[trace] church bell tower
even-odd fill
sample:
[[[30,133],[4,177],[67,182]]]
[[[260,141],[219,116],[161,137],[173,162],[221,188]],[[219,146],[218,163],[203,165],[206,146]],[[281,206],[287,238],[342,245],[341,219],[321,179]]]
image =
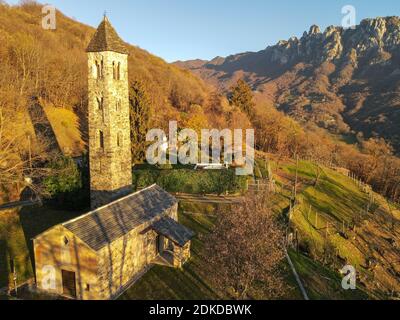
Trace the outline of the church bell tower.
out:
[[[91,209],[96,209],[130,193],[132,189],[132,166],[130,131],[129,91],[128,80],[128,50],[112,26],[107,17],[104,17],[86,51],[88,56],[88,107],[89,129],[90,176],[91,192]]]

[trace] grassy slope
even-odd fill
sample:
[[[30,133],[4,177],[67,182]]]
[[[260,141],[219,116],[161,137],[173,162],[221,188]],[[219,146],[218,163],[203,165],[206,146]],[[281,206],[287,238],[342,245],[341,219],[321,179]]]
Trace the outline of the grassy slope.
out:
[[[220,292],[214,288],[204,272],[204,266],[207,262],[201,254],[203,243],[200,236],[209,233],[214,225],[215,218],[214,214],[218,212],[218,207],[210,205],[187,203],[183,203],[180,207],[179,221],[196,232],[196,236],[192,242],[192,259],[184,266],[182,271],[170,268],[157,266],[152,268],[149,272],[125,293],[120,299],[123,300],[173,300],[177,299],[190,300],[221,299],[230,299],[222,292]],[[301,299],[300,293],[297,289],[293,275],[289,272],[285,272],[287,275],[286,279],[290,287],[291,287],[284,298],[289,299]],[[285,260],[282,266],[285,270],[289,270]],[[256,299],[261,299],[264,297],[253,297]],[[280,203],[279,198],[276,203]]]
[[[375,202],[370,208],[370,214],[365,213],[369,201],[369,195],[362,190],[350,179],[332,170],[324,168],[324,172],[317,187],[313,185],[316,173],[315,166],[308,162],[300,162],[299,175],[303,183],[299,206],[293,215],[292,221],[293,225],[299,232],[300,238],[308,243],[314,257],[322,261],[327,242],[332,246],[338,256],[335,265],[340,266],[350,264],[356,267],[358,273],[360,286],[364,288],[371,297],[381,297],[393,289],[399,289],[399,278],[395,275],[400,271],[397,263],[398,251],[394,246],[390,245],[388,240],[398,240],[399,229],[396,225],[396,231],[389,229],[388,222],[393,218],[387,209],[386,203],[382,197],[374,194]],[[295,173],[295,165],[292,163],[281,166],[281,170],[293,177]],[[372,259],[378,263],[377,269],[367,268],[367,262]],[[395,220],[399,222],[398,212],[394,210]],[[321,274],[325,273],[321,268]]]
[[[363,281],[372,275],[372,271],[364,269],[367,257],[373,256],[379,261],[378,257],[371,248],[378,245],[386,250],[387,259],[392,258],[393,253],[388,245],[379,242],[383,236],[388,238],[388,234],[379,234],[374,219],[387,217],[384,210],[377,210],[375,215],[365,216],[360,227],[359,235],[354,238],[351,231],[349,240],[344,239],[333,228],[335,221],[339,227],[342,220],[351,225],[353,215],[364,208],[364,203],[368,197],[349,179],[327,168],[317,188],[312,185],[315,176],[313,165],[307,162],[301,162],[299,173],[302,182],[300,208],[293,217],[293,223],[303,237],[309,241],[317,258],[321,259],[325,241],[326,231],[323,227],[328,220],[332,225],[328,237],[333,246],[338,249],[339,256],[357,267]],[[125,299],[213,299],[225,296],[215,290],[202,272],[205,261],[201,257],[202,240],[199,236],[210,231],[214,220],[213,214],[218,213],[218,207],[201,204],[182,204],[180,210],[180,222],[196,231],[197,235],[193,242],[192,258],[182,271],[156,266],[125,294],[120,298]],[[33,236],[62,221],[67,220],[79,214],[51,210],[47,208],[24,209],[20,212],[5,212],[0,217],[0,257],[9,257],[11,251],[16,258],[19,281],[25,280],[33,275],[28,242]],[[341,291],[341,278],[336,268],[330,268],[308,258],[291,252],[291,256],[309,294],[312,299],[363,299],[367,295],[361,291]],[[294,175],[295,167],[293,163],[281,163],[280,168],[276,168],[278,184],[289,184]],[[288,191],[284,188],[281,194],[274,195],[273,206],[277,214],[281,214],[289,206]],[[288,270],[287,281],[294,289],[286,295],[288,299],[301,299],[295,280]],[[9,267],[5,260],[0,259],[1,288],[9,282]],[[388,265],[381,259],[381,267],[378,278],[379,282],[384,284],[393,280],[388,275]],[[378,297],[382,293],[367,285],[366,291],[369,296]],[[319,213],[318,228],[315,228],[315,212]],[[378,224],[380,232],[384,232],[389,226]],[[307,217],[310,203],[312,208],[309,221]],[[377,197],[378,204],[382,204],[382,199]],[[369,244],[361,243],[360,239]]]
[[[85,149],[85,144],[82,139],[82,135],[80,130],[80,126],[78,116],[73,112],[69,110],[65,109],[46,106],[45,109],[46,115],[51,125],[57,139],[58,144],[60,148],[65,154],[73,156],[80,156]]]
[[[32,208],[25,208],[21,210],[16,210],[0,211],[0,289],[12,284],[12,277],[10,265],[10,259],[14,258],[18,279],[18,283],[22,283],[32,278],[33,274],[32,244],[31,239],[37,235],[53,226],[66,221],[82,214],[77,212],[68,212],[55,210],[44,207],[36,207]]]
[[[150,300],[154,299],[169,300],[179,299],[186,300],[193,300],[216,299],[219,295],[207,280],[202,274],[202,265],[207,262],[201,258],[200,252],[203,245],[199,235],[207,233],[212,229],[214,217],[203,215],[193,215],[185,214],[181,212],[179,218],[181,223],[195,231],[197,235],[192,244],[192,257],[189,263],[185,265],[182,271],[171,268],[156,266],[149,271],[141,280],[127,291],[121,298],[124,300],[142,300],[140,299]]]
[[[61,147],[70,151],[73,155],[80,154],[83,149],[83,144],[80,131],[85,128],[78,128],[77,117],[85,118],[85,107],[78,107],[86,97],[87,61],[85,49],[94,33],[94,28],[80,23],[68,17],[57,11],[57,29],[51,32],[41,28],[42,6],[33,4],[22,6],[9,6],[0,4],[0,60],[5,68],[0,70],[12,78],[17,76],[11,73],[17,73],[18,67],[11,54],[13,48],[28,50],[27,43],[32,43],[40,59],[47,62],[40,66],[40,77],[47,81],[42,91],[51,95],[48,101],[43,101],[47,115]],[[200,79],[189,72],[166,62],[162,59],[134,45],[128,45],[129,53],[129,83],[138,80],[144,83],[151,98],[154,109],[151,115],[151,121],[153,128],[166,127],[169,119],[178,120],[187,115],[178,108],[185,108],[192,104],[205,104],[210,91],[209,87]],[[31,135],[33,130],[25,105],[21,107],[21,116],[14,119],[17,132],[27,131],[27,124]],[[172,105],[170,98],[172,92],[178,92],[181,105]],[[17,81],[16,87],[9,92],[11,101],[15,101],[19,94]],[[27,82],[31,87],[34,79]],[[56,108],[48,107],[53,104]],[[15,109],[14,105],[8,107]],[[27,146],[23,145],[24,150]]]
[[[301,278],[308,295],[311,300],[363,300],[368,298],[367,294],[360,290],[352,291],[353,290],[345,291],[341,286],[341,282],[342,280],[339,274],[311,259],[295,252],[291,250],[289,254],[293,262],[295,267]]]

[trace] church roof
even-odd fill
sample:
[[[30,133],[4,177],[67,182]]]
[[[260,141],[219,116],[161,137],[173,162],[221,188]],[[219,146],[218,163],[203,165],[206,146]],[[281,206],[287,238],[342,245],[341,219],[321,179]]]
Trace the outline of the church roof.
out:
[[[158,234],[162,235],[176,243],[182,247],[186,245],[194,236],[194,232],[169,217],[163,217],[152,225],[152,229],[158,233]]]
[[[96,52],[111,51],[119,53],[127,54],[129,53],[125,44],[121,39],[109,21],[107,17],[104,17],[104,19],[99,26],[95,34],[90,42],[86,51],[89,52]]]
[[[177,200],[171,195],[158,186],[153,184],[153,186],[128,196],[71,221],[64,223],[63,226],[74,234],[91,248],[96,251],[100,250],[111,243],[127,234],[139,226],[147,222],[151,223],[158,218],[162,218],[166,211],[177,204]]]

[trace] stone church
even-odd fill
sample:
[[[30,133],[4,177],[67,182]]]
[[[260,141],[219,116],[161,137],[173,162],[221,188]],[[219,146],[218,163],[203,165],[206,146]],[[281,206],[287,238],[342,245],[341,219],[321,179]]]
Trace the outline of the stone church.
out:
[[[156,185],[151,186],[139,192],[132,193],[132,173],[129,111],[128,50],[106,17],[104,17],[87,49],[88,61],[88,78],[89,140],[92,211],[75,219],[56,226],[36,237],[33,241],[35,259],[36,281],[39,290],[69,298],[84,300],[96,300],[115,299],[144,274],[153,265],[157,263],[179,268],[190,258],[190,242],[195,233],[178,223],[178,202],[174,197]]]

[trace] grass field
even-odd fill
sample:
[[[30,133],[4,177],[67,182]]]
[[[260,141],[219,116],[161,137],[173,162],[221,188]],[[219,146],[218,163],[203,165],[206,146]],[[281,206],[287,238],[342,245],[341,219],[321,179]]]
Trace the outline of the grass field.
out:
[[[298,198],[299,203],[292,217],[292,225],[299,233],[302,242],[305,243],[314,259],[319,261],[324,260],[325,253],[329,250],[333,251],[335,272],[346,264],[350,264],[356,268],[358,273],[360,286],[373,298],[379,298],[387,296],[391,290],[400,290],[400,279],[396,276],[400,270],[398,263],[398,250],[391,244],[400,241],[398,237],[400,221],[395,209],[391,214],[387,208],[386,201],[379,195],[372,193],[374,201],[370,202],[371,194],[367,193],[349,178],[328,168],[324,168],[319,183],[315,186],[316,169],[314,164],[301,161],[299,167],[299,176],[302,180],[302,190]],[[292,163],[281,168],[288,174],[294,177],[296,166]],[[370,266],[371,261],[377,264],[374,268]],[[395,223],[391,226],[393,219]]]
[[[229,299],[230,297],[214,288],[204,271],[207,260],[201,253],[204,244],[201,238],[212,230],[215,220],[215,214],[218,214],[219,206],[188,203],[183,203],[180,207],[179,222],[197,232],[192,242],[192,259],[180,270],[158,266],[153,267],[150,271],[124,294],[119,298],[122,300],[188,300]],[[287,263],[284,260],[282,267],[285,271],[286,277],[289,287],[287,294],[282,298],[289,299],[302,299],[301,295],[297,287],[293,276],[289,270]],[[263,296],[258,296],[253,299],[263,299]]]
[[[201,239],[201,235],[210,232],[215,220],[213,216],[204,215],[184,214],[180,209],[179,222],[197,232],[192,242],[192,257],[189,263],[186,264],[182,270],[158,266],[153,267],[148,273],[125,293],[120,299],[125,300],[151,300],[155,299],[160,300],[173,300],[177,299],[188,300],[195,300],[216,299],[222,295],[215,291],[202,272],[205,262],[201,257],[201,252],[203,245]],[[204,210],[210,210],[210,206],[203,206]],[[200,206],[202,205],[196,205],[196,212]]]
[[[398,208],[394,208],[391,216],[385,208],[384,199],[376,195],[375,204],[368,215],[360,216],[369,198],[351,179],[325,168],[318,185],[314,185],[316,171],[314,165],[308,162],[300,162],[299,175],[301,183],[299,190],[299,203],[291,221],[293,227],[298,230],[301,240],[307,242],[310,250],[309,257],[291,252],[291,257],[302,279],[311,299],[359,299],[384,297],[388,289],[397,285],[399,279],[395,276],[398,272],[398,252],[391,244],[400,230],[397,222],[394,233],[390,221],[392,216],[399,222],[400,217]],[[121,298],[127,300],[131,299],[142,300],[161,299],[165,300],[182,299],[228,299],[227,295],[216,290],[204,271],[207,260],[202,255],[203,242],[202,237],[212,229],[221,205],[210,205],[202,203],[180,203],[179,221],[196,232],[196,236],[192,243],[192,257],[189,263],[181,270],[158,266],[153,267],[145,276],[128,290]],[[14,260],[19,284],[33,277],[31,238],[57,224],[75,217],[83,213],[59,211],[44,207],[36,207],[10,211],[0,212],[0,288],[12,284],[10,260]],[[341,278],[337,270],[347,264],[355,265],[359,273],[360,288],[365,291],[345,291],[341,289]],[[294,162],[282,162],[274,167],[278,184],[290,186],[296,170]],[[290,192],[287,188],[278,188],[279,192],[271,198],[271,204],[276,215],[283,215],[288,211]],[[284,298],[289,299],[302,299],[293,276],[286,263],[281,266],[285,271],[287,282],[292,288]],[[327,243],[332,246],[337,254],[336,266],[322,263]],[[377,262],[376,269],[368,269],[368,260]],[[347,237],[340,233],[344,224]],[[355,222],[358,226],[356,231],[350,229]],[[377,283],[381,290],[375,289]],[[264,297],[252,297],[259,300]]]
[[[308,295],[311,300],[363,300],[368,299],[368,295],[364,292],[360,290],[344,290],[341,285],[342,280],[339,274],[303,255],[297,253],[292,250],[289,254],[294,264],[296,269],[300,276]]]
[[[18,284],[23,283],[33,277],[33,260],[32,243],[31,239],[37,235],[53,226],[78,216],[83,213],[60,211],[45,207],[32,207],[19,210],[14,210],[0,211],[0,288],[6,287],[12,284],[12,259],[14,264],[18,279]]]

